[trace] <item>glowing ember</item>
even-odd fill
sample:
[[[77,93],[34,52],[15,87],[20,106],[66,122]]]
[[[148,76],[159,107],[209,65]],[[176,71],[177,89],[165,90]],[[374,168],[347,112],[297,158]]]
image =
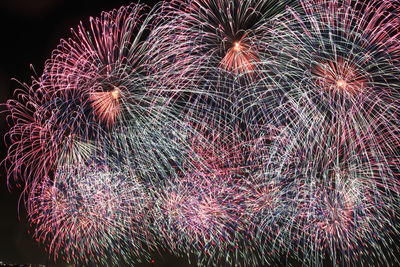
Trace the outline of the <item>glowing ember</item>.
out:
[[[234,50],[232,51],[238,52],[242,50],[242,47],[239,42],[234,42],[233,45],[232,49]]]
[[[114,90],[110,92],[112,98],[115,100],[119,98],[121,93],[119,89],[117,88],[114,89]]]
[[[99,121],[105,122],[108,126],[112,126],[115,122],[120,112],[120,108],[119,99],[121,95],[121,91],[116,86],[115,89],[109,92],[97,92],[91,93],[92,106],[96,115],[101,120]]]
[[[344,80],[340,79],[336,81],[338,82],[336,83],[338,87],[345,89],[343,88],[345,88],[347,84]]]
[[[225,56],[221,61],[221,66],[226,69],[235,73],[236,74],[242,73],[250,71],[254,69],[254,63],[258,61],[258,57],[255,50],[246,44],[242,40],[241,42],[237,41],[233,42],[232,46],[227,52]]]

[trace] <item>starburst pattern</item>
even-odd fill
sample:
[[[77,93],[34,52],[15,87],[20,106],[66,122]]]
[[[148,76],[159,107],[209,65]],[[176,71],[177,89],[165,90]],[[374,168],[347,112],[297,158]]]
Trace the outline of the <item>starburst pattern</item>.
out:
[[[29,216],[31,223],[36,226],[34,234],[37,240],[46,244],[49,252],[55,254],[55,260],[59,254],[67,261],[81,261],[85,263],[93,262],[102,263],[109,261],[116,263],[122,259],[128,262],[142,258],[146,255],[144,247],[149,246],[150,242],[144,222],[148,221],[145,209],[148,204],[148,198],[142,185],[128,173],[111,171],[101,166],[92,165],[88,167],[84,166],[70,167],[58,170],[53,181],[46,179],[34,189],[29,202],[31,212]]]
[[[120,265],[149,260],[151,255],[162,250],[190,259],[200,266],[253,266],[298,263],[308,266],[322,266],[328,263],[335,266],[388,265],[398,262],[400,175],[400,26],[399,5],[395,1],[327,0],[168,0],[150,8],[140,4],[131,4],[90,19],[88,27],[81,23],[72,33],[71,38],[62,40],[45,64],[43,74],[16,91],[16,98],[7,102],[11,127],[6,139],[10,143],[6,162],[9,184],[20,183],[24,186],[24,198],[35,237],[54,258],[81,265]]]

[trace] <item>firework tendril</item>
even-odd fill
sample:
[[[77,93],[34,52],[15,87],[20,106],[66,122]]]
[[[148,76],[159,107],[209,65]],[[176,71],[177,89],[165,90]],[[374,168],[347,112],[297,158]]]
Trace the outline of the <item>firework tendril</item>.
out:
[[[34,238],[43,245],[55,261],[59,258],[75,264],[116,266],[151,261],[153,256],[163,251],[192,260],[199,266],[249,266],[302,264],[306,266],[339,266],[388,265],[399,262],[400,154],[400,6],[396,1],[324,0],[165,0],[151,8],[141,4],[133,4],[106,12],[73,29],[70,37],[62,40],[44,65],[43,73],[35,76],[30,84],[24,83],[6,104],[10,129],[5,139],[8,144],[8,155],[3,161],[8,173],[8,186],[23,186],[22,194]]]

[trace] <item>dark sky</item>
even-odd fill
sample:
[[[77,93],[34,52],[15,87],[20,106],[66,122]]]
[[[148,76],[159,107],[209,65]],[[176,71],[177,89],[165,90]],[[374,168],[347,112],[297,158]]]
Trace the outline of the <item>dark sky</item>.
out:
[[[50,57],[51,51],[59,44],[59,39],[70,36],[70,28],[75,28],[81,20],[85,22],[91,16],[97,16],[103,11],[107,11],[128,4],[133,1],[111,0],[107,1],[91,0],[0,0],[0,44],[1,48],[0,65],[0,103],[3,103],[12,96],[14,89],[19,87],[18,83],[10,79],[14,78],[22,82],[30,83],[33,73],[30,68],[31,63],[40,76],[45,60]],[[6,262],[14,264],[46,264],[50,266],[67,266],[61,262],[55,264],[49,259],[42,246],[35,242],[28,232],[28,226],[23,204],[18,208],[20,191],[14,188],[10,192],[7,188],[5,171],[3,165],[0,168],[0,198],[1,204],[0,227],[0,262]],[[189,266],[185,260],[175,258],[166,254],[155,257],[155,264],[148,264],[140,266]],[[0,136],[3,137],[8,128],[4,113],[0,113]],[[4,158],[6,151],[4,141],[0,139],[0,161]],[[152,5],[155,1],[148,0],[143,2]]]

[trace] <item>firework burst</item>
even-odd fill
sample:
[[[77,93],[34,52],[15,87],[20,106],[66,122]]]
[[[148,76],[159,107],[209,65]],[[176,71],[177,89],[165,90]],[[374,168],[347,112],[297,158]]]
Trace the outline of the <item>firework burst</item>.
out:
[[[308,266],[322,266],[327,259],[334,265],[397,264],[400,173],[400,56],[399,6],[393,1],[327,0],[232,0],[170,0],[151,8],[136,4],[106,12],[73,30],[70,38],[62,41],[45,64],[43,74],[16,92],[16,99],[7,102],[12,127],[6,137],[10,144],[6,160],[9,183],[12,179],[25,184],[26,203],[35,238],[45,245],[51,255],[78,264],[132,264],[161,249],[195,260],[200,266],[260,266],[294,259]]]
[[[196,256],[198,266],[216,266],[227,263],[238,266],[255,266],[261,263],[259,255],[254,253],[254,244],[251,244],[251,224],[249,219],[252,215],[247,199],[251,191],[251,185],[246,182],[249,176],[257,167],[257,158],[260,154],[256,148],[264,149],[265,143],[265,138],[256,138],[240,129],[240,120],[231,115],[236,112],[229,109],[230,105],[225,105],[216,99],[208,101],[208,105],[203,104],[197,99],[202,111],[212,109],[201,119],[195,120],[196,123],[191,125],[193,129],[187,136],[186,141],[193,155],[187,158],[188,162],[183,162],[184,172],[177,173],[177,177],[154,189],[156,208],[156,228],[160,233],[155,235],[162,237],[161,243],[178,255]],[[199,118],[199,114],[191,114],[191,116]]]
[[[82,23],[73,34],[72,38],[63,40],[47,62],[42,76],[34,81],[32,86],[25,85],[25,89],[18,92],[18,101],[8,101],[13,127],[9,133],[11,141],[7,162],[10,163],[9,174],[17,177],[29,177],[33,180],[49,175],[62,165],[74,164],[86,159],[97,148],[107,146],[103,142],[135,151],[159,150],[159,155],[173,151],[173,149],[158,150],[164,144],[178,142],[165,135],[168,125],[181,125],[178,115],[181,109],[174,99],[180,87],[177,81],[172,86],[166,85],[165,78],[151,71],[153,66],[157,65],[156,58],[148,54],[146,48],[149,44],[145,40],[144,32],[150,29],[151,13],[145,18],[147,8],[141,5],[132,5],[108,12],[103,12],[100,18],[90,18],[90,30],[86,30]],[[139,160],[147,165],[164,165],[156,160],[157,152],[152,159],[149,154]],[[161,158],[173,158],[173,155],[165,155]],[[122,130],[125,136],[119,140]],[[172,166],[166,166],[171,172]]]
[[[290,8],[279,27],[273,28],[273,38],[267,36],[263,41],[269,44],[269,53],[264,54],[260,70],[270,75],[261,82],[259,87],[250,92],[259,96],[254,102],[264,105],[258,110],[271,110],[271,105],[285,120],[284,124],[295,117],[297,111],[308,110],[312,121],[314,112],[325,114],[327,120],[335,121],[336,117],[351,113],[348,119],[353,120],[354,127],[369,129],[379,124],[387,131],[395,131],[399,124],[394,121],[398,116],[399,64],[397,51],[400,44],[396,38],[398,34],[396,28],[399,23],[399,17],[389,11],[394,8],[390,2],[379,3],[373,1],[368,4],[363,4],[359,1],[301,1],[303,10],[297,11]],[[395,134],[393,138],[398,138]]]
[[[341,123],[325,125],[322,115],[319,119],[320,126],[300,123],[277,138],[271,148],[270,156],[265,167],[265,173],[258,178],[257,184],[265,184],[271,188],[265,195],[272,199],[268,205],[261,205],[268,215],[259,222],[262,237],[269,236],[275,249],[288,255],[293,255],[308,265],[320,266],[326,254],[335,264],[354,264],[367,260],[387,264],[395,255],[384,251],[394,244],[393,235],[398,235],[395,221],[398,216],[399,193],[400,185],[397,178],[398,172],[398,157],[388,155],[370,135],[366,134],[362,137],[355,131],[351,131]],[[367,256],[369,250],[371,255]]]
[[[355,264],[372,260],[379,264],[388,264],[395,257],[393,236],[399,236],[396,224],[399,199],[398,167],[399,159],[399,126],[398,122],[399,106],[399,89],[398,32],[395,28],[399,25],[398,15],[392,12],[395,8],[391,2],[372,2],[365,4],[359,1],[301,1],[302,10],[289,10],[282,20],[277,22],[281,27],[274,27],[271,35],[265,37],[264,42],[268,44],[268,53],[264,53],[258,66],[265,77],[247,86],[241,95],[239,103],[252,126],[271,137],[271,150],[266,149],[264,174],[257,174],[253,183],[264,189],[263,196],[266,202],[253,202],[256,212],[255,225],[260,225],[258,235],[261,253],[271,248],[277,254],[293,255],[308,265],[322,265],[325,258],[329,257],[334,264]],[[368,251],[372,252],[370,257],[365,256]]]
[[[257,0],[243,1],[235,1],[219,0],[215,1],[203,0],[188,1],[173,1],[164,8],[171,21],[156,29],[155,33],[158,39],[163,42],[164,46],[162,53],[168,54],[187,75],[198,74],[205,75],[209,78],[205,73],[211,73],[216,69],[222,69],[234,75],[251,72],[259,60],[259,53],[262,46],[259,45],[258,38],[269,33],[269,21],[281,15],[287,6],[293,4],[294,1]]]
[[[33,81],[32,86],[24,85],[24,89],[18,91],[18,101],[10,100],[7,105],[11,113],[10,118],[14,126],[9,133],[11,141],[7,160],[10,164],[9,173],[17,179],[23,177],[35,180],[48,175],[56,169],[60,161],[77,160],[85,159],[89,154],[92,141],[97,141],[99,136],[104,135],[105,126],[111,126],[121,114],[120,100],[122,88],[126,88],[123,83],[127,82],[128,69],[132,68],[131,64],[139,60],[130,58],[137,49],[135,45],[140,37],[134,33],[143,31],[142,27],[146,27],[146,23],[141,26],[140,15],[144,7],[137,5],[103,13],[100,19],[91,18],[91,31],[86,31],[81,24],[77,31],[73,31],[73,38],[68,40],[62,40],[57,50],[53,52],[52,58],[46,63],[43,75]]]
[[[144,188],[128,173],[109,171],[106,167],[92,165],[92,166],[79,166],[72,168],[59,169],[55,175],[54,181],[45,178],[34,190],[29,200],[30,210],[29,218],[35,229],[34,235],[38,241],[46,245],[49,253],[53,254],[55,259],[60,256],[69,262],[92,263],[103,263],[118,262],[122,259],[128,262],[137,259],[143,259],[146,254],[146,249],[150,244],[149,236],[145,227],[147,219],[145,209],[148,203]]]

